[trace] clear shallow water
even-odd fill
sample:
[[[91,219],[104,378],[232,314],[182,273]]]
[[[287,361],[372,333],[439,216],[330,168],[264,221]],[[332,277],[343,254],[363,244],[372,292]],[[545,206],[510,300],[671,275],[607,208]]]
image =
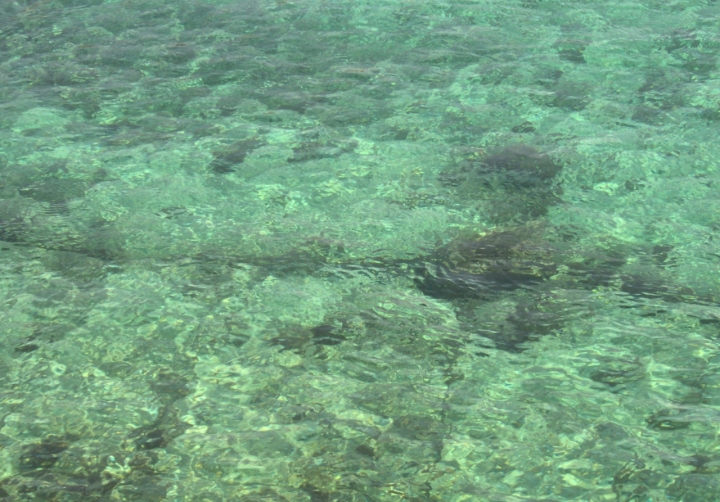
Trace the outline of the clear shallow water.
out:
[[[718,282],[720,72],[718,61],[720,5],[714,2],[519,2],[339,1],[260,2],[55,0],[2,2],[0,18],[0,329],[2,333],[0,491],[3,500],[254,501],[465,501],[713,501],[720,492],[720,316]]]

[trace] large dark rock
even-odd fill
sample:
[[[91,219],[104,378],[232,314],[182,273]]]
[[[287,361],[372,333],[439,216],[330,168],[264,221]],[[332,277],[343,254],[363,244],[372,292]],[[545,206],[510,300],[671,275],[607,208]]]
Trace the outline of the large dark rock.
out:
[[[481,160],[478,171],[482,174],[498,174],[506,178],[508,183],[512,183],[519,188],[530,188],[549,183],[562,169],[547,153],[539,151],[535,147],[524,144],[514,144],[506,147],[488,156]]]
[[[556,252],[550,244],[541,240],[539,226],[524,226],[517,229],[455,239],[433,253],[430,260],[417,267],[418,276],[416,281],[419,289],[429,296],[445,299],[488,297],[503,291],[510,291],[520,288],[537,284],[556,272],[557,266],[555,262]]]

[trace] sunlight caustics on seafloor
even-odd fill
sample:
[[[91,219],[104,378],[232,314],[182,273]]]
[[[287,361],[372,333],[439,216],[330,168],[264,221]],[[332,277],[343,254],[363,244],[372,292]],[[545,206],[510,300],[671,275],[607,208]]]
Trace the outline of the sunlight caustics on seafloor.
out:
[[[579,0],[1,0],[0,16],[0,501],[260,502],[523,501],[713,502],[720,498],[720,2],[710,0],[583,1]]]

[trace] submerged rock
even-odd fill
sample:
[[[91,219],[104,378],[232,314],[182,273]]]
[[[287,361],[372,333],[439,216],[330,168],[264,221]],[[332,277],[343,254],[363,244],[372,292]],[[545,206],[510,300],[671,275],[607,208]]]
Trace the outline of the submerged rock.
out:
[[[456,239],[434,252],[429,261],[422,264],[416,268],[418,275],[416,282],[420,290],[430,296],[443,299],[478,298],[537,284],[556,272],[555,253],[552,247],[538,238],[539,229],[535,226],[525,226],[518,229]]]
[[[54,465],[59,460],[62,453],[69,447],[69,442],[54,437],[46,439],[39,443],[30,444],[25,446],[19,460],[19,466],[21,471],[48,469]]]
[[[561,202],[562,190],[556,179],[563,166],[549,154],[527,144],[514,144],[486,152],[480,148],[462,148],[453,152],[453,162],[439,177],[439,181],[448,188],[452,188],[457,196],[471,203],[476,203],[479,211],[486,218],[498,224],[505,225],[511,222],[530,221],[547,214],[551,207]]]
[[[45,202],[51,204],[57,204],[66,202],[70,200],[80,198],[84,196],[88,185],[85,181],[79,179],[67,178],[55,178],[53,177],[40,180],[19,189],[20,195],[27,197],[39,202]]]
[[[628,305],[647,305],[647,299],[671,303],[717,304],[713,298],[703,297],[687,287],[672,284],[669,277],[659,278],[657,268],[649,268],[642,273],[627,273],[633,266],[629,256],[642,250],[609,250],[580,247],[578,243],[552,240],[553,230],[543,223],[533,223],[485,234],[465,235],[456,238],[432,252],[425,261],[416,261],[414,268],[416,286],[427,296],[452,302],[459,320],[473,332],[481,333],[495,343],[496,348],[513,351],[525,350],[527,342],[561,329],[570,320],[569,313],[578,310],[569,307],[569,303],[579,301],[577,296],[601,288],[630,296],[633,302]],[[490,314],[486,307],[490,304],[505,305],[505,311]]]
[[[550,181],[561,171],[561,167],[546,153],[538,150],[532,146],[524,144],[516,144],[505,147],[501,150],[482,159],[478,170],[480,174],[491,173],[498,173],[507,178],[507,181],[512,183],[518,187],[525,188],[536,187],[540,184],[545,184]]]
[[[452,154],[453,160],[450,166],[440,176],[440,180],[443,184],[460,188],[467,183],[473,184],[479,180],[484,183],[489,183],[493,181],[519,189],[526,189],[544,187],[553,182],[555,177],[562,171],[562,165],[554,160],[551,155],[530,145],[521,143],[509,145],[502,148],[492,149],[488,152],[481,148],[462,148],[455,150]]]

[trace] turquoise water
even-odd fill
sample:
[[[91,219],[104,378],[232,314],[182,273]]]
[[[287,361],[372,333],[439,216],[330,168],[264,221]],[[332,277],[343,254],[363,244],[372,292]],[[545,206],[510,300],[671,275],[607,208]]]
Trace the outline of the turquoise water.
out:
[[[720,140],[720,3],[712,1],[620,1],[238,0],[4,0],[0,13],[0,500],[95,501],[720,501]]]

